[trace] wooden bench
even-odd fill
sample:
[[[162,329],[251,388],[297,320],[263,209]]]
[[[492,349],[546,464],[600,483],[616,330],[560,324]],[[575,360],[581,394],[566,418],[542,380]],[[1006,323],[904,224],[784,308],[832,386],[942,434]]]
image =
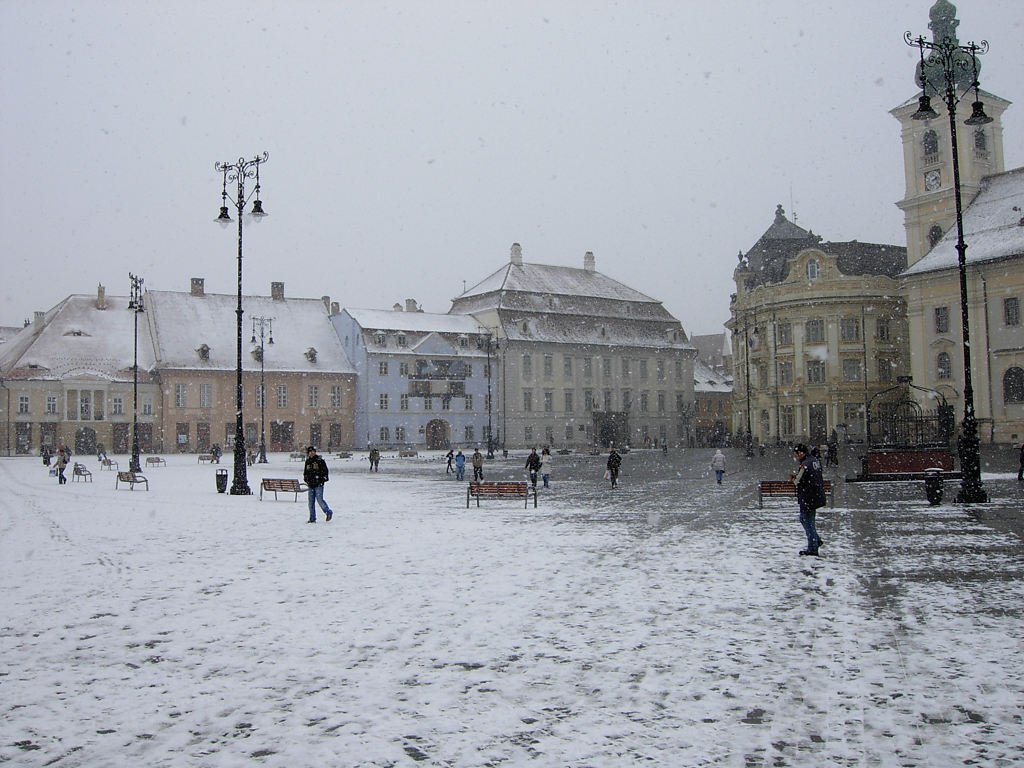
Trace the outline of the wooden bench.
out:
[[[154,466],[166,466],[166,461],[162,457],[154,456],[146,457],[146,463],[145,461],[147,467]]]
[[[293,502],[297,500],[299,493],[308,490],[306,485],[295,479],[265,478],[261,481],[260,492],[260,500],[262,500],[264,490],[274,493],[275,499],[277,501],[279,492],[289,492],[294,494]]]
[[[139,473],[128,471],[118,471],[114,489],[118,488],[120,483],[126,483],[133,492],[135,484],[144,484],[148,492],[148,479]]]
[[[479,508],[481,497],[494,498],[524,498],[524,508],[527,508],[531,489],[533,493],[534,507],[537,508],[537,498],[536,489],[531,487],[528,483],[516,481],[497,481],[493,482],[469,482],[467,490],[467,508],[469,508],[471,498],[475,497]]]
[[[418,456],[418,452],[415,450],[399,450],[399,458],[409,458]]]
[[[118,468],[118,464],[116,460],[112,460],[108,458],[100,460],[101,470],[115,470]]]
[[[83,465],[76,462],[73,467],[73,480],[77,481],[80,477],[84,481],[92,482],[92,473]]]
[[[307,458],[307,454],[302,452],[291,452],[289,455],[289,461],[303,461]]]
[[[199,454],[197,458],[197,463],[213,463],[215,457],[211,454]]]
[[[765,497],[777,497],[796,498],[796,488],[794,482],[789,480],[780,481],[771,480],[767,481],[760,481],[758,491],[759,503],[759,507],[763,509],[763,502]],[[831,480],[824,480],[824,487],[827,498],[828,497],[830,506],[834,506],[833,484]]]

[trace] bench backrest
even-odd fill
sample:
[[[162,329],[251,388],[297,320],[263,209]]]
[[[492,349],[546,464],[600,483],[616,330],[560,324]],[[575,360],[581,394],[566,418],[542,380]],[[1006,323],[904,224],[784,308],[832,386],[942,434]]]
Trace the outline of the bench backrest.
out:
[[[498,481],[496,482],[470,482],[470,491],[473,493],[506,493],[525,494],[527,491],[527,483],[514,481]]]
[[[280,479],[264,478],[262,482],[263,487],[268,490],[298,490],[299,486],[299,481],[294,479]]]
[[[785,480],[783,481],[760,481],[760,488],[762,492],[787,492],[795,494],[796,490],[795,484],[791,481]],[[832,480],[824,480],[823,484],[826,493],[832,493]]]
[[[130,471],[118,471],[118,479],[125,482],[136,482],[137,480],[135,473]]]

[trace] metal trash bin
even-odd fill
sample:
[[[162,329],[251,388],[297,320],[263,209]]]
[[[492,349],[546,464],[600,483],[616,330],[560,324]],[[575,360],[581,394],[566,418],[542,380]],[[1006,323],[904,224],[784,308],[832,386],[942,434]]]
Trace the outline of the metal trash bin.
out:
[[[227,489],[228,477],[228,470],[223,468],[216,470],[215,476],[217,492],[220,493],[225,493]]]
[[[942,500],[944,491],[942,473],[942,469],[930,469],[926,471],[926,477],[924,481],[926,497],[930,505],[934,506],[940,504]]]

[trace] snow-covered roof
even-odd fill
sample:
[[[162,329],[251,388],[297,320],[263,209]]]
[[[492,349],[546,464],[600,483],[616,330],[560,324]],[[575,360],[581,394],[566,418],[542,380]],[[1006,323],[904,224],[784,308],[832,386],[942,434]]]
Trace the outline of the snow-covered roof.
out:
[[[89,376],[115,381],[133,380],[132,368],[134,359],[134,311],[128,308],[129,299],[125,297],[105,296],[105,308],[99,309],[96,295],[71,295],[16,336],[11,343],[12,348],[4,351],[0,368],[9,379],[54,379]],[[151,370],[155,360],[153,346],[144,321],[140,315],[138,343],[139,372]]]
[[[236,366],[237,295],[219,294],[194,295],[188,292],[148,291],[144,297],[155,335],[160,368],[208,370],[234,370]],[[356,372],[345,354],[323,302],[319,299],[289,298],[276,299],[264,296],[243,296],[243,370],[260,370],[260,364],[251,351],[259,345],[258,330],[255,344],[251,342],[253,331],[252,319],[256,317],[272,318],[273,346],[267,341],[263,364],[265,371],[334,373],[347,374]],[[202,359],[199,351],[205,344],[209,359]],[[306,353],[315,348],[315,357]]]
[[[963,212],[964,240],[968,247],[965,253],[966,263],[978,263],[1024,256],[1024,167],[982,178],[979,191],[973,200]],[[954,225],[925,256],[905,271],[903,275],[908,276],[958,267],[957,230]]]
[[[656,300],[594,270],[529,263],[508,263],[459,296],[456,300],[483,294],[506,291],[601,298],[635,302],[656,302]]]
[[[694,391],[697,393],[728,393],[732,392],[732,387],[726,380],[725,376],[714,372],[698,358],[694,360],[694,367],[693,371],[694,379]]]
[[[487,332],[472,316],[419,312],[410,312],[397,310],[352,309],[344,309],[358,324],[363,330],[398,331],[407,331],[415,333],[429,333],[482,334]]]

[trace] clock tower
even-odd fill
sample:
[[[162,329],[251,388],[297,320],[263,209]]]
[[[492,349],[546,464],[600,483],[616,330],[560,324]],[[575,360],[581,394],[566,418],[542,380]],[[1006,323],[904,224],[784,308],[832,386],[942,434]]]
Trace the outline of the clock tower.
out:
[[[904,198],[896,204],[904,211],[907,242],[907,266],[911,266],[923,257],[955,223],[952,152],[949,118],[943,99],[932,98],[932,106],[938,114],[937,118],[922,121],[911,119],[918,108],[918,94],[889,112],[901,123],[906,189]],[[961,191],[965,208],[978,192],[980,181],[984,176],[1005,171],[1001,115],[1011,103],[983,90],[979,92],[992,123],[968,127],[963,121],[970,116],[973,78],[971,66],[964,66],[962,79],[957,84],[957,93],[962,96],[956,114]],[[948,38],[957,43],[956,7],[946,0],[937,0],[931,9],[929,28],[935,41]],[[944,86],[932,82],[926,60],[924,69],[920,64],[914,80],[919,84],[927,79],[927,94],[933,97],[944,92]]]

